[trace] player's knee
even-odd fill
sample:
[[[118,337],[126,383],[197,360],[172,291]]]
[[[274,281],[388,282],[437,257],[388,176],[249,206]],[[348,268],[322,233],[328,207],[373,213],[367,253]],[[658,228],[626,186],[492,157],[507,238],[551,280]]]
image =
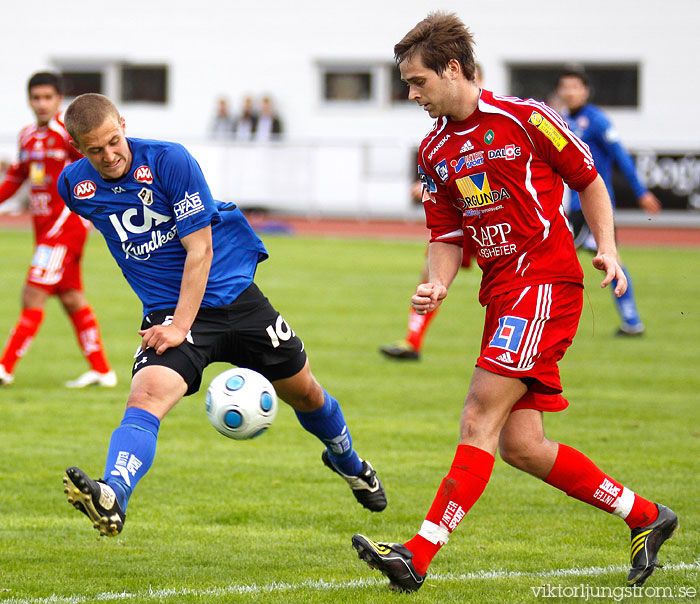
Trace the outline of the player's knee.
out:
[[[499,443],[499,450],[501,458],[510,465],[521,470],[528,472],[536,465],[540,457],[537,443],[529,439],[516,434],[509,433],[507,434],[502,434]]]
[[[313,411],[324,405],[324,396],[323,389],[306,367],[296,375],[291,378],[277,381],[273,383],[280,398],[296,410],[303,412]]]
[[[483,446],[489,443],[493,443],[494,448],[503,424],[504,419],[499,411],[491,406],[485,401],[479,399],[478,397],[470,396],[465,404],[462,415],[460,425],[460,434],[462,443],[476,444]]]
[[[70,314],[72,314],[82,309],[87,306],[87,302],[83,293],[77,290],[70,290],[59,294],[60,300],[66,311]]]

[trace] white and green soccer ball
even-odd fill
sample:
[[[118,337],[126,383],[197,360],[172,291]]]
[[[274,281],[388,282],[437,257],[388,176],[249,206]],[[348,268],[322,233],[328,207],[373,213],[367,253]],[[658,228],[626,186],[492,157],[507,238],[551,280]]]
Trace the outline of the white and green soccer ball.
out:
[[[216,430],[225,436],[238,440],[246,440],[258,436],[267,430],[275,418],[278,407],[276,393],[271,383],[262,375],[250,369],[244,368],[232,368],[216,376],[212,381],[206,393],[206,409],[209,420]]]

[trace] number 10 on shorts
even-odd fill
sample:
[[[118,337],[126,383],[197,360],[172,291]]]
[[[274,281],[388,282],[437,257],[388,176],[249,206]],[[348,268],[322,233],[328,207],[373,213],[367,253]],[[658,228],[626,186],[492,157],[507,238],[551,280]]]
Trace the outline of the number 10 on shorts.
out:
[[[275,325],[270,325],[265,329],[270,339],[273,348],[276,348],[280,346],[281,341],[285,342],[295,335],[294,331],[290,327],[280,314],[278,316]]]

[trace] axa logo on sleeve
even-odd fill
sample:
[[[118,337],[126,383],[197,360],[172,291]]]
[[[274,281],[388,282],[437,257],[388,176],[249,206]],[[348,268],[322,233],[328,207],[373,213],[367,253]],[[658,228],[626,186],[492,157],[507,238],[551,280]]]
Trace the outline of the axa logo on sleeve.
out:
[[[151,170],[148,166],[143,165],[135,169],[133,177],[136,181],[140,183],[149,184],[153,184],[153,178]]]
[[[73,194],[75,198],[81,200],[93,198],[96,192],[96,188],[95,183],[89,180],[85,180],[77,184],[73,189]]]

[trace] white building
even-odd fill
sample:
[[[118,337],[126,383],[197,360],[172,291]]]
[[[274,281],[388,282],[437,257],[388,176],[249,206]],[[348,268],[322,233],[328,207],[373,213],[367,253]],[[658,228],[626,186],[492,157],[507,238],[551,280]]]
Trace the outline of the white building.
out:
[[[516,66],[570,63],[628,66],[638,79],[636,104],[607,110],[630,148],[695,153],[700,145],[700,122],[697,118],[699,37],[700,3],[696,0],[669,0],[661,5],[650,0],[586,1],[446,0],[438,4],[421,0],[360,1],[337,4],[310,0],[253,2],[228,1],[124,0],[114,6],[80,0],[59,3],[39,0],[5,6],[0,24],[0,50],[4,76],[0,94],[0,158],[12,158],[18,129],[33,118],[26,102],[26,79],[35,71],[47,69],[101,74],[103,92],[113,98],[126,118],[128,135],[181,141],[190,148],[201,163],[217,197],[293,211],[390,215],[411,215],[408,187],[413,176],[412,152],[431,125],[431,118],[410,103],[391,101],[392,46],[430,10],[453,10],[468,24],[477,38],[477,57],[485,71],[485,88],[510,94]],[[271,95],[285,125],[284,142],[271,145],[213,142],[206,137],[218,97],[227,97],[235,110],[245,95],[259,96]],[[167,80],[165,102],[127,102],[129,82],[121,79],[153,65]],[[362,98],[354,101],[328,100],[329,88],[336,84]]]

